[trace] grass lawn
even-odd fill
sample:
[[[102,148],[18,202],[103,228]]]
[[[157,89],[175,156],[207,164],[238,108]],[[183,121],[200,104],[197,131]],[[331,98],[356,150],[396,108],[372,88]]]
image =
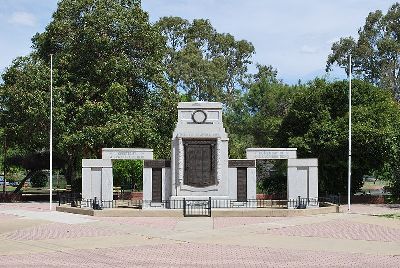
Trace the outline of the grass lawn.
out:
[[[394,214],[390,214],[378,215],[376,216],[382,217],[394,219],[400,220],[400,213],[392,213]]]

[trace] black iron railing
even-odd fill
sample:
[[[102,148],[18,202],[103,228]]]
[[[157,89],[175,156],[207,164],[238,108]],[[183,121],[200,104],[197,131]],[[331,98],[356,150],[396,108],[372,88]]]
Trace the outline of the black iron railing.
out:
[[[211,217],[211,198],[210,196],[208,200],[189,200],[183,199],[183,216],[186,217]]]
[[[285,200],[261,199],[249,199],[245,201],[239,201],[231,199],[212,199],[210,196],[208,199],[198,200],[179,199],[165,200],[158,202],[154,202],[150,200],[101,200],[97,198],[91,199],[82,199],[80,194],[69,193],[63,195],[59,193],[59,205],[66,204],[72,207],[90,208],[94,209],[113,208],[134,208],[138,209],[147,208],[154,208],[177,209],[187,210],[193,208],[204,209],[207,202],[207,209],[216,208],[226,209],[231,208],[278,208],[282,209],[289,208],[300,209],[308,207],[318,207],[322,203],[330,203],[335,204],[341,200],[335,199],[317,198],[303,198],[299,197],[295,199]]]
[[[301,198],[299,195],[297,199],[291,199],[287,201],[287,207],[290,208],[300,209],[304,209],[311,206],[312,207],[318,207],[319,205],[318,199],[314,198]]]
[[[72,206],[70,207],[80,207],[81,199],[81,194],[79,193],[65,192],[63,193],[57,192],[58,201],[59,205],[64,204],[68,204]]]
[[[340,205],[341,201],[341,196],[340,194],[336,195],[331,194],[327,194],[323,196],[320,195],[318,199],[319,202],[324,203],[329,203],[337,205]]]

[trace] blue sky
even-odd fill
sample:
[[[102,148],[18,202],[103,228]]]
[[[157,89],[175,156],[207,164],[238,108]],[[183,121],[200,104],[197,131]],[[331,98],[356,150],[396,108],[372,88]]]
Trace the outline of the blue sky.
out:
[[[332,42],[344,36],[357,36],[357,31],[363,24],[368,13],[379,9],[385,12],[396,1],[375,0],[246,0],[142,0],[143,9],[149,13],[152,22],[163,16],[178,16],[191,20],[197,18],[204,18],[209,19],[214,27],[220,32],[230,33],[238,39],[245,39],[253,43],[257,54],[252,58],[254,62],[274,66],[278,71],[278,77],[289,83],[296,83],[299,79],[306,81],[325,74],[325,64]],[[38,32],[43,32],[57,6],[57,0],[0,0],[0,73],[9,65],[15,57],[28,54],[31,49],[31,37]],[[329,75],[331,79],[344,77],[344,71],[338,69]]]

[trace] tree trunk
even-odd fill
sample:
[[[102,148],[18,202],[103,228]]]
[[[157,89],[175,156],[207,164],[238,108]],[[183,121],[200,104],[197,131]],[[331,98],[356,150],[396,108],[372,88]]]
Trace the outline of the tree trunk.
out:
[[[25,183],[36,171],[36,170],[34,171],[29,171],[27,175],[24,178],[19,184],[16,189],[15,189],[13,193],[18,193],[21,189]]]

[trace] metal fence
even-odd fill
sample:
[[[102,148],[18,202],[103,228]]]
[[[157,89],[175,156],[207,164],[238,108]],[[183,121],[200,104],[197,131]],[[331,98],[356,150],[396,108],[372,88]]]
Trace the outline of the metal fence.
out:
[[[183,199],[183,216],[186,217],[211,217],[211,198],[210,196],[208,200],[189,200]]]
[[[341,201],[341,195],[339,194],[335,195],[331,194],[327,194],[323,196],[320,195],[318,199],[319,202],[322,203],[328,203],[338,205],[340,205]]]
[[[101,200],[97,198],[91,199],[82,199],[80,194],[69,193],[64,195],[59,194],[59,205],[66,204],[75,207],[98,209],[109,208],[137,208],[135,209],[150,208],[181,209],[187,211],[192,208],[202,208],[205,206],[197,204],[209,203],[207,209],[219,208],[223,209],[236,208],[275,208],[282,209],[289,208],[302,209],[308,207],[318,207],[320,204],[327,203],[339,204],[341,198],[333,197],[328,198],[324,197],[319,199],[313,198],[303,198],[299,197],[296,199],[284,200],[262,199],[249,199],[245,201],[239,201],[231,199],[222,199],[214,198],[190,200],[191,199],[164,200],[160,202],[154,202],[150,200]]]

